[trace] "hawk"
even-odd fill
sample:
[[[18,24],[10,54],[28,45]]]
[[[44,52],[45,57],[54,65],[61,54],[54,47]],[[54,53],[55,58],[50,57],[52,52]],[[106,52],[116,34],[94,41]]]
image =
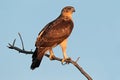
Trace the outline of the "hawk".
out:
[[[60,45],[62,49],[63,55],[62,63],[63,62],[67,59],[68,59],[68,57],[66,53],[67,40],[72,31],[72,30],[74,26],[74,24],[72,18],[72,13],[76,11],[75,10],[74,7],[70,6],[68,6],[64,7],[61,11],[61,13],[59,17],[58,17],[54,20],[46,25],[41,31],[38,36],[35,44],[36,48],[33,55],[32,56],[32,61],[31,68],[32,70],[38,67],[39,67],[39,66],[46,51],[49,51],[50,55],[49,58],[52,60],[54,56],[54,54],[52,48],[57,47],[55,46]]]

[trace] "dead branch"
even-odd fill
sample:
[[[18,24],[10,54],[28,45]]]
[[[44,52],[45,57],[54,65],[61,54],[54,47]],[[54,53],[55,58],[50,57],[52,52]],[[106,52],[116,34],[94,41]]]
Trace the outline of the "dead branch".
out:
[[[15,38],[12,44],[8,43],[9,46],[6,46],[10,49],[13,49],[19,52],[20,53],[29,54],[33,54],[33,51],[32,50],[28,51],[24,49],[24,44],[20,33],[17,34],[19,35],[22,45],[22,49],[18,47],[15,46],[16,39]],[[93,79],[89,76],[90,75],[86,73],[83,69],[77,62],[78,61],[80,57],[77,57],[79,58],[75,61],[71,59],[71,58],[65,61],[66,63],[70,63],[74,65],[88,80],[92,80]],[[53,60],[56,60],[61,62],[62,60],[62,59],[54,56]],[[45,54],[45,56],[49,58],[50,55],[49,54]]]

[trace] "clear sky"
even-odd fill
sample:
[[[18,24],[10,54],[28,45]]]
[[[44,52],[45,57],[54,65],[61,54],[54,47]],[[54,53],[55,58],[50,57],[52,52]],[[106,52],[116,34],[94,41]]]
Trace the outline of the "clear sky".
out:
[[[34,44],[37,36],[40,30],[49,22],[53,20],[57,17],[58,17],[60,13],[62,8],[69,5],[75,7],[76,11],[73,15],[74,25],[75,23],[74,29],[70,37],[69,38],[67,50],[68,56],[75,60],[79,57],[81,58],[78,62],[87,73],[89,73],[94,80],[120,80],[120,0],[0,0],[0,28],[1,26],[0,33],[0,80],[87,80],[72,64],[68,65],[62,66],[60,62],[55,61],[51,61],[47,58],[45,56],[40,67],[34,70],[35,71],[30,70],[31,60],[31,55],[27,55],[21,54],[13,50],[8,49],[6,46],[10,43],[16,38],[17,40],[15,45],[21,47],[20,41],[17,33],[20,32],[22,35],[24,41],[25,49],[28,50],[33,50],[35,49]],[[58,47],[54,49],[54,51],[56,56],[62,57],[62,53],[60,47]]]

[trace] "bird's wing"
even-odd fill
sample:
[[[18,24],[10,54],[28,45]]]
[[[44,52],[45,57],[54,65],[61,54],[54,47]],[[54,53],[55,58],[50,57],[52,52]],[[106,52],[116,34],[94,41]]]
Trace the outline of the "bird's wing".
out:
[[[39,34],[39,35],[36,42],[36,47],[51,47],[58,44],[68,37],[70,34],[73,28],[73,24],[72,20],[65,20],[60,18],[58,19],[57,19],[51,22],[45,26]]]

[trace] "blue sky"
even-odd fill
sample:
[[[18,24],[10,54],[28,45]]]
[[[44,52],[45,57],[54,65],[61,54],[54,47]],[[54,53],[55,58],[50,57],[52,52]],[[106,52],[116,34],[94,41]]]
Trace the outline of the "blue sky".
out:
[[[16,38],[17,40],[15,45],[21,47],[20,41],[17,33],[19,32],[21,33],[24,40],[25,49],[28,50],[35,49],[34,44],[37,36],[40,30],[49,22],[53,20],[58,16],[59,16],[61,9],[66,6],[70,5],[75,7],[76,11],[73,15],[74,22],[75,26],[73,31],[69,39],[68,43],[67,52],[70,57],[75,60],[79,57],[81,58],[78,62],[87,73],[89,73],[94,80],[120,80],[120,45],[120,9],[119,11],[120,5],[119,6],[120,2],[119,0],[63,0],[59,1],[55,0],[42,0],[44,1],[36,0],[0,0],[0,28],[1,26],[0,33],[0,68],[0,80],[19,80],[17,79],[26,80],[41,80],[39,79],[46,80],[62,80],[81,80],[87,80],[72,64],[68,65],[62,66],[60,62],[55,61],[51,61],[47,58],[45,56],[40,67],[34,70],[35,71],[30,70],[31,60],[31,55],[27,55],[21,54],[13,50],[10,50],[6,47],[8,43],[12,43],[12,41]],[[54,49],[55,55],[61,57],[62,57],[62,53],[60,48],[59,46],[55,48]]]

